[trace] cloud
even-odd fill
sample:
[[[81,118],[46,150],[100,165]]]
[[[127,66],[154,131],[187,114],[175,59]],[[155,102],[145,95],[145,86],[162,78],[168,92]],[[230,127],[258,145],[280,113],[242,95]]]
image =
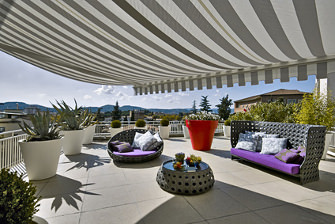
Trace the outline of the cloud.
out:
[[[162,99],[162,97],[160,96],[155,95],[151,97],[153,98],[152,99],[156,101],[161,101]]]
[[[189,96],[189,93],[181,92],[176,93],[181,96]]]
[[[92,96],[91,96],[87,94],[83,96],[83,99],[87,100],[92,99]]]
[[[93,91],[98,95],[106,94],[109,95],[113,95],[111,94],[115,93],[115,89],[114,87],[110,85],[106,86],[107,85],[102,85],[101,87]]]
[[[36,95],[40,98],[43,98],[47,96],[47,94],[45,93],[40,93]]]

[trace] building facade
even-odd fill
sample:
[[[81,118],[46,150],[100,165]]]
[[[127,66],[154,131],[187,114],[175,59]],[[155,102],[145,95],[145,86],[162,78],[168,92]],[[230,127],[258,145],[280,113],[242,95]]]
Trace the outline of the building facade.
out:
[[[235,101],[234,102],[234,112],[242,112],[248,109],[252,105],[254,105],[258,103],[265,103],[272,102],[276,101],[280,99],[285,103],[295,103],[299,102],[303,99],[303,95],[305,94],[309,94],[309,92],[302,92],[298,90],[279,89],[274,91],[242,99]]]

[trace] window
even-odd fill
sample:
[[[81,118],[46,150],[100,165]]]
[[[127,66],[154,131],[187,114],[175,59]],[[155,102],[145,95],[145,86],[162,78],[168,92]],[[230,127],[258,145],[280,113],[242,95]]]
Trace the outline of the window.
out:
[[[5,131],[5,127],[0,127],[0,133]]]
[[[287,104],[296,103],[296,99],[287,99]]]

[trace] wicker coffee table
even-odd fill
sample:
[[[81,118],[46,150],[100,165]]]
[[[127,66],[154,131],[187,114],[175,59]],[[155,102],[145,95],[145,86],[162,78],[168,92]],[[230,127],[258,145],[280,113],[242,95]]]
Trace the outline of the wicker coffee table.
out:
[[[201,162],[197,169],[192,171],[187,170],[187,166],[182,170],[175,170],[173,167],[174,160],[170,160],[163,163],[160,168],[157,174],[156,180],[162,189],[168,192],[176,194],[192,195],[196,194],[200,194],[206,192],[211,189],[214,183],[214,176],[212,171],[208,164]]]

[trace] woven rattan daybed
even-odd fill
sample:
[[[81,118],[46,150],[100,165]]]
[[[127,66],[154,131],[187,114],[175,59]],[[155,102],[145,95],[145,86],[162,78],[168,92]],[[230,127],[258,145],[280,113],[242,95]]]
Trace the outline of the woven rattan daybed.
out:
[[[272,169],[291,175],[300,179],[300,183],[303,184],[319,180],[319,171],[318,167],[324,150],[324,146],[326,127],[315,125],[308,125],[289,123],[266,122],[254,121],[232,121],[231,126],[231,146],[232,144],[231,155],[232,159],[238,158],[247,161]],[[265,132],[268,134],[279,134],[280,137],[287,138],[287,148],[297,148],[301,146],[306,148],[306,155],[301,165],[299,164],[287,164],[278,160],[278,162],[269,155],[260,155],[259,153],[233,148],[237,145],[240,133],[245,133],[246,131],[257,132]],[[296,172],[293,174],[287,171],[294,165],[296,165]]]
[[[132,145],[136,132],[141,133],[143,134],[147,132],[147,130],[141,129],[130,129],[121,132],[113,136],[108,142],[108,152],[110,156],[115,162],[130,163],[137,163],[149,161],[159,157],[162,153],[164,145],[163,141],[162,144],[154,149],[155,152],[148,154],[145,152],[143,152],[143,155],[137,155],[135,156],[128,153],[123,155],[119,155],[122,153],[114,153],[110,143],[115,141],[126,142],[130,143],[130,145]],[[134,154],[140,152],[140,150],[134,150]]]

